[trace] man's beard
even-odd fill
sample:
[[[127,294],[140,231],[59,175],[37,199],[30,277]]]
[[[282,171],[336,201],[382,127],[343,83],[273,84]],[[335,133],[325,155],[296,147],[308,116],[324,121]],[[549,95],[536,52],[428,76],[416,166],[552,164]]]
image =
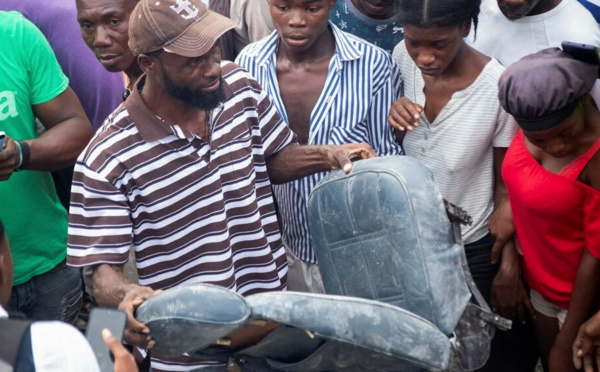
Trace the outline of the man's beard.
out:
[[[200,89],[183,88],[178,86],[165,74],[163,74],[163,80],[165,88],[168,94],[177,99],[187,103],[201,110],[211,110],[217,107],[219,103],[224,101],[225,97],[223,86],[223,81],[222,77],[219,77],[220,84],[218,89],[213,92],[205,92]]]

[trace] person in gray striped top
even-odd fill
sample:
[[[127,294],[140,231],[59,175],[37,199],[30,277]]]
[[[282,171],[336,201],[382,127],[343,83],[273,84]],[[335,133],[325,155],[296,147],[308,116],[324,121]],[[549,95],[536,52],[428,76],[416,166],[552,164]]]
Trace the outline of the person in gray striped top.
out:
[[[394,103],[388,120],[403,138],[403,145],[407,155],[417,158],[432,171],[444,198],[467,211],[473,217],[473,224],[461,230],[469,267],[479,289],[494,310],[515,321],[511,332],[497,332],[492,347],[490,359],[482,371],[533,371],[538,357],[528,311],[533,315],[533,310],[522,281],[518,263],[519,258],[512,239],[504,245],[502,222],[512,219],[506,190],[501,175],[500,168],[508,147],[517,131],[516,121],[501,107],[498,97],[498,81],[504,69],[498,61],[479,52],[468,45],[464,39],[469,33],[472,21],[476,28],[481,0],[451,0],[443,1],[399,0],[399,16],[404,25],[405,39],[394,50],[393,57],[399,63],[403,76],[404,97]],[[494,255],[496,251],[501,253],[501,259]]]
[[[75,169],[69,222],[68,263],[74,266],[94,266],[94,294],[100,306],[121,308],[129,314],[125,338],[130,343],[145,349],[154,346],[148,328],[133,318],[133,310],[158,290],[199,282],[209,283],[229,288],[243,295],[286,289],[287,266],[271,192],[271,182],[285,182],[317,172],[336,168],[351,169],[351,159],[377,156],[367,144],[336,146],[299,146],[293,133],[283,121],[258,84],[247,72],[231,62],[222,62],[217,44],[219,36],[234,26],[234,22],[209,10],[198,0],[141,0],[130,16],[129,45],[144,73],[135,85],[131,95],[108,119],[79,158]],[[166,358],[152,354],[152,371],[191,370],[211,363],[186,357]],[[121,272],[133,243],[140,285],[128,282]],[[138,356],[147,356],[146,350],[141,349]]]
[[[387,52],[353,35],[342,31],[328,20],[329,12],[335,6],[336,0],[268,0],[271,16],[277,31],[266,38],[245,48],[235,61],[249,71],[267,92],[279,113],[298,137],[300,144],[338,144],[364,142],[369,143],[379,156],[402,154],[402,148],[395,140],[393,132],[387,124],[387,114],[391,105],[400,95],[400,70]],[[308,229],[307,212],[307,201],[312,190],[327,173],[321,172],[273,188],[282,221],[283,239],[288,249],[289,275],[289,289],[297,291],[324,292],[313,243]]]

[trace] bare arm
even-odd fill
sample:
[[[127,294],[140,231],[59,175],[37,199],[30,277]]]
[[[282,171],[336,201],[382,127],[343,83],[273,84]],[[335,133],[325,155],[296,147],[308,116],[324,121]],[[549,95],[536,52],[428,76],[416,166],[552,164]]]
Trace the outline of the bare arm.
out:
[[[492,308],[506,318],[513,320],[518,320],[525,324],[527,317],[527,311],[533,319],[535,314],[522,279],[522,265],[520,256],[515,246],[515,230],[510,203],[507,190],[502,178],[501,169],[508,148],[494,148],[494,199],[496,208],[488,222],[488,227],[494,239],[494,244],[492,248],[492,263],[496,263],[499,257],[502,257],[500,268],[493,282],[491,294],[491,302]]]
[[[117,308],[127,313],[127,324],[124,336],[125,340],[131,344],[146,348],[151,348],[155,342],[149,335],[150,329],[145,325],[139,322],[134,318],[133,313],[138,306],[142,304],[145,300],[158,294],[163,291],[155,291],[151,288],[140,286],[129,281],[123,274],[123,267],[104,264],[96,267],[93,274],[94,295],[99,305],[106,307]],[[236,331],[227,337],[221,338],[227,343],[220,345],[235,349],[249,346],[258,342],[279,325],[271,322],[256,322]]]
[[[279,184],[289,182],[319,172],[342,168],[347,174],[352,168],[352,161],[360,159],[372,158],[377,156],[371,147],[366,144],[346,144],[344,145],[289,145],[274,155],[267,159],[267,167],[270,179],[275,184]]]
[[[555,340],[550,353],[549,362],[550,372],[561,372],[574,371],[575,369],[572,359],[572,346],[575,340],[579,328],[592,314],[597,300],[600,277],[600,260],[597,259],[585,248],[577,273],[569,306],[569,310],[563,326]]]
[[[524,324],[527,320],[527,313],[530,313],[531,318],[535,319],[535,312],[529,298],[522,276],[522,263],[521,258],[515,246],[516,239],[511,239],[503,248],[501,254],[502,259],[499,270],[494,278],[492,286],[490,304],[493,310],[508,319],[517,320]]]
[[[146,348],[150,348],[155,344],[149,335],[150,331],[149,327],[137,321],[133,314],[136,308],[140,305],[147,299],[153,297],[161,291],[155,291],[151,288],[137,285],[126,279],[123,273],[123,266],[118,266],[103,264],[94,268],[93,279],[94,295],[99,305],[106,307],[117,308],[127,313],[127,323],[124,338],[130,344]]]
[[[42,171],[52,171],[61,169],[74,164],[78,156],[86,146],[93,134],[92,128],[79,101],[71,88],[67,88],[64,92],[47,102],[33,106],[34,115],[46,126],[47,131],[38,138],[26,141],[30,148],[30,161],[24,169]],[[18,165],[20,159],[18,147],[13,140],[9,138],[4,149],[0,154],[0,180],[8,179]]]
[[[578,331],[582,325],[597,309],[596,305],[598,300],[600,287],[600,260],[593,256],[590,251],[598,251],[598,241],[587,241],[577,273],[574,284],[568,313],[564,324],[557,337],[551,350],[549,360],[550,372],[567,371],[574,370],[572,351],[573,345],[577,340]],[[600,153],[596,153],[582,173],[582,181],[596,190],[600,190]],[[585,213],[587,218],[591,216],[595,223],[597,215],[597,203],[592,202],[584,207],[593,207]],[[595,231],[587,231],[591,233]]]
[[[590,319],[585,322],[579,329],[574,343],[572,349],[574,365],[578,369],[584,368],[586,372],[598,371],[598,366],[600,366],[600,311]],[[597,190],[600,190],[600,160],[600,154],[596,152],[596,155],[591,159],[583,173],[582,181]],[[594,365],[594,358],[597,363]]]
[[[573,345],[573,359],[575,368],[579,369],[584,368],[585,372],[593,372],[598,370],[594,366],[594,359],[596,362],[596,366],[600,365],[600,311],[591,318],[582,325],[579,329],[577,336]]]
[[[30,163],[26,169],[50,171],[61,169],[73,165],[93,135],[92,127],[78,99],[71,88],[67,88],[64,92],[49,102],[33,106],[34,112],[47,130],[39,138],[28,141],[31,151]]]
[[[494,244],[492,250],[492,262],[495,263],[500,255],[503,247],[511,240],[515,233],[514,223],[507,190],[503,180],[501,172],[502,165],[508,148],[493,148],[494,170],[494,195],[495,209],[488,222],[488,227],[494,239]]]

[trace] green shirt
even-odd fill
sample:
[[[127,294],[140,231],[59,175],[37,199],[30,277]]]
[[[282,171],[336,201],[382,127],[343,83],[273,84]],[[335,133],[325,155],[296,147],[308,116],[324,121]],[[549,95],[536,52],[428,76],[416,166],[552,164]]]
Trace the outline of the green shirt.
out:
[[[68,87],[68,79],[63,73],[49,44],[40,31],[30,22],[17,12],[0,12],[0,129],[15,140],[24,140],[36,138],[36,125],[32,105],[44,103],[58,96]],[[50,172],[26,171],[15,172],[8,181],[0,181],[0,216],[5,226],[15,264],[14,277],[14,285],[20,284],[53,268],[66,257],[66,242],[68,222],[67,212],[59,202]]]

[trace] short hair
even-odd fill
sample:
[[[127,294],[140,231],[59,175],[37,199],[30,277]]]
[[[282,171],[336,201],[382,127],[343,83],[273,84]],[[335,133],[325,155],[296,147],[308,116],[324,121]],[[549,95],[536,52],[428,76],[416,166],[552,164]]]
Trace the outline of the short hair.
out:
[[[404,24],[409,24],[420,27],[441,27],[460,26],[466,21],[472,21],[474,26],[474,32],[477,29],[481,0],[396,0],[396,8],[400,21]]]

